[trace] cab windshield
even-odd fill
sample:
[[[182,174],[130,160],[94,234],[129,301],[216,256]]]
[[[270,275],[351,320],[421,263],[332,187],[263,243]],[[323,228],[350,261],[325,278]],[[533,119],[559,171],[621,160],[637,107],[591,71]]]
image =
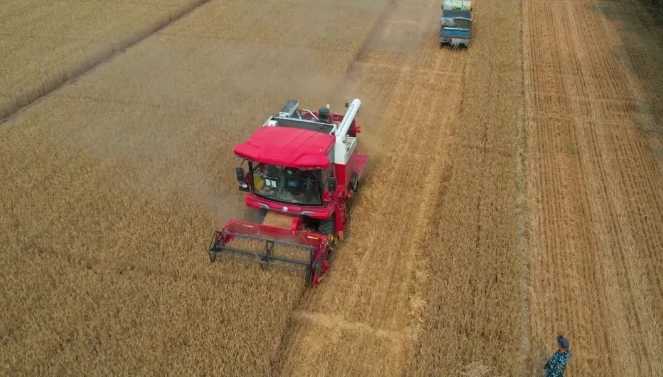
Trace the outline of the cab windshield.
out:
[[[304,205],[322,205],[321,195],[319,170],[303,170],[260,163],[252,167],[251,165],[253,178],[253,190],[255,194],[266,199],[280,202]]]

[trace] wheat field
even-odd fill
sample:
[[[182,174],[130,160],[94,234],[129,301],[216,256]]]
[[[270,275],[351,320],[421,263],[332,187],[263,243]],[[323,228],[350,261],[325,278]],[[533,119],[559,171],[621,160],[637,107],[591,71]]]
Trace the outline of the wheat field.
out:
[[[469,50],[439,49],[440,2],[425,0],[299,0],[123,1],[116,3],[64,0],[51,2],[10,1],[0,4],[0,40],[5,49],[0,104],[0,140],[0,375],[442,376],[535,376],[555,349],[554,337],[561,332],[571,340],[572,358],[565,376],[663,375],[663,208],[661,136],[663,86],[656,71],[663,51],[657,10],[637,1],[475,1],[473,39]],[[318,288],[306,289],[303,274],[223,258],[211,265],[206,251],[215,229],[243,212],[243,200],[235,181],[232,149],[291,98],[312,109],[329,104],[334,112],[355,97],[362,99],[360,146],[371,154],[370,170],[352,214],[349,240],[339,248],[330,274]]]
[[[143,0],[125,0],[109,2],[94,0],[61,0],[49,1],[27,0],[4,0],[0,9],[0,49],[4,52],[0,59],[0,120],[55,89],[70,79],[78,76],[118,52],[142,39],[201,4],[205,0],[163,0],[158,2]]]

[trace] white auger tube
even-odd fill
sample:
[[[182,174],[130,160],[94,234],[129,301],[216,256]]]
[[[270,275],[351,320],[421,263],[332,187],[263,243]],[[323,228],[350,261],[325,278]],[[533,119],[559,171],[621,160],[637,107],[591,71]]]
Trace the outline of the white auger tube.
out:
[[[333,159],[336,164],[344,165],[347,163],[350,156],[356,145],[356,141],[354,139],[350,144],[346,146],[347,134],[351,126],[353,121],[361,106],[361,102],[359,99],[355,99],[348,105],[348,109],[335,135],[334,152],[333,151],[334,157]]]
[[[346,113],[336,133],[336,142],[344,143],[349,129],[355,117],[361,106],[361,101],[358,99],[354,99],[349,105]]]

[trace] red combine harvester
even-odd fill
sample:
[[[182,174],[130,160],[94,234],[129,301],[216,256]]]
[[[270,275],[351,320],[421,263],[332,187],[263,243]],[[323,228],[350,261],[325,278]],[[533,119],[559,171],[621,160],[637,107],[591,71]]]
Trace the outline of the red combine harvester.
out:
[[[306,284],[310,287],[316,286],[329,270],[335,248],[339,242],[347,238],[351,204],[359,186],[359,180],[369,157],[356,151],[357,135],[361,131],[355,120],[361,105],[360,99],[354,99],[347,107],[345,115],[330,113],[329,104],[316,112],[299,108],[299,102],[290,99],[277,115],[272,116],[245,142],[236,146],[233,153],[243,159],[236,172],[240,190],[247,192],[245,202],[252,215],[244,221],[229,220],[222,229],[216,231],[208,252],[213,263],[219,254],[257,259],[264,270],[269,265],[283,265],[306,271]],[[232,242],[239,239],[260,241],[260,251],[231,246]],[[275,245],[296,250],[300,257],[278,255],[279,248]],[[248,172],[241,166],[248,161]]]

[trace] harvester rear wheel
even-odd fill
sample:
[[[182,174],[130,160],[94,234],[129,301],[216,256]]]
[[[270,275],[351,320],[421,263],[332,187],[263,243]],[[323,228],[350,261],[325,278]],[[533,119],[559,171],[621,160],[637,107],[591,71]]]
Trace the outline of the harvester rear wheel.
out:
[[[350,187],[352,191],[357,192],[359,187],[359,182],[357,173],[353,173],[351,177],[350,183]]]

